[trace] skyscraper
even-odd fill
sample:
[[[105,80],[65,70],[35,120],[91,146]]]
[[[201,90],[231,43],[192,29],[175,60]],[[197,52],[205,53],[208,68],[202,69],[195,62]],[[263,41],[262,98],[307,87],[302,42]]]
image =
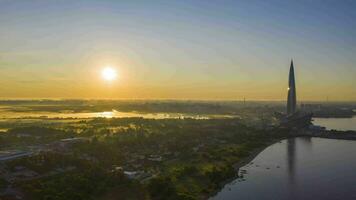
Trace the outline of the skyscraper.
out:
[[[311,121],[313,114],[311,113],[301,112],[297,112],[296,103],[296,90],[295,81],[294,70],[293,59],[291,62],[289,74],[289,85],[288,89],[287,110],[287,114],[283,117],[281,119],[280,123],[280,127],[289,128],[303,128],[307,127],[311,125]]]
[[[288,91],[287,108],[287,115],[291,115],[295,113],[296,111],[296,91],[295,82],[294,71],[293,60],[291,60],[291,62],[289,74],[289,84]]]

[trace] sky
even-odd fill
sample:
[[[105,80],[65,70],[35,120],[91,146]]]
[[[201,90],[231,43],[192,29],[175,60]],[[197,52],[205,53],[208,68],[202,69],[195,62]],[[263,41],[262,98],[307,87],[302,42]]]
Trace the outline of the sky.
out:
[[[356,0],[273,0],[193,1],[189,0],[169,1],[143,1],[41,0],[0,0],[0,98],[34,98],[147,99],[176,99],[233,100],[286,100],[290,59],[294,60],[298,101],[356,101]],[[103,80],[100,72],[107,66],[111,66],[118,72],[118,79],[111,81]]]

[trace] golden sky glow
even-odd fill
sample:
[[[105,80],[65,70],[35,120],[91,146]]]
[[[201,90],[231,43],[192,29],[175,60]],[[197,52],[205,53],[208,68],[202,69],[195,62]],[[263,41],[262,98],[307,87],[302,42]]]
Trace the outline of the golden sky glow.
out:
[[[128,2],[105,1],[99,2],[78,1],[58,4],[54,1],[15,1],[0,1],[0,98],[88,98],[103,99],[108,98],[121,99],[216,99],[241,100],[245,98],[249,100],[286,100],[290,59],[294,58],[297,98],[301,101],[312,100],[323,101],[327,98],[331,101],[356,101],[356,73],[355,12],[351,7],[341,4],[339,8],[325,3],[323,10],[319,10],[319,5],[308,1],[308,6],[299,6],[304,3],[292,2],[271,6],[262,2],[258,5],[232,1],[228,6],[216,5],[201,0],[192,4],[172,1],[165,6],[154,2],[138,4]],[[104,70],[109,66],[111,70]]]

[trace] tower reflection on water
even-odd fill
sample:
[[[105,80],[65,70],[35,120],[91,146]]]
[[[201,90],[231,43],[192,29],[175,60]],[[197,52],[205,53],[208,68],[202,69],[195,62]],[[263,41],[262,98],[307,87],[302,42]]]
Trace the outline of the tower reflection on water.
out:
[[[289,138],[287,141],[287,164],[289,179],[289,183],[292,184],[296,184],[296,179],[295,175],[296,173],[296,161],[297,157],[296,152],[297,152],[296,145],[296,138]],[[309,137],[303,137],[298,139],[299,142],[303,143],[303,147],[307,148],[310,152],[312,145],[312,139]]]

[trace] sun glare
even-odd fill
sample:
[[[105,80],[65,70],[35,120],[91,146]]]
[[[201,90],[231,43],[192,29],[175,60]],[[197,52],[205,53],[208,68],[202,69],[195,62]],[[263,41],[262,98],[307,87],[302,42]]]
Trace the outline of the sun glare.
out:
[[[117,73],[115,69],[111,67],[107,67],[103,69],[102,72],[102,78],[107,81],[112,81],[116,79],[117,77]]]

